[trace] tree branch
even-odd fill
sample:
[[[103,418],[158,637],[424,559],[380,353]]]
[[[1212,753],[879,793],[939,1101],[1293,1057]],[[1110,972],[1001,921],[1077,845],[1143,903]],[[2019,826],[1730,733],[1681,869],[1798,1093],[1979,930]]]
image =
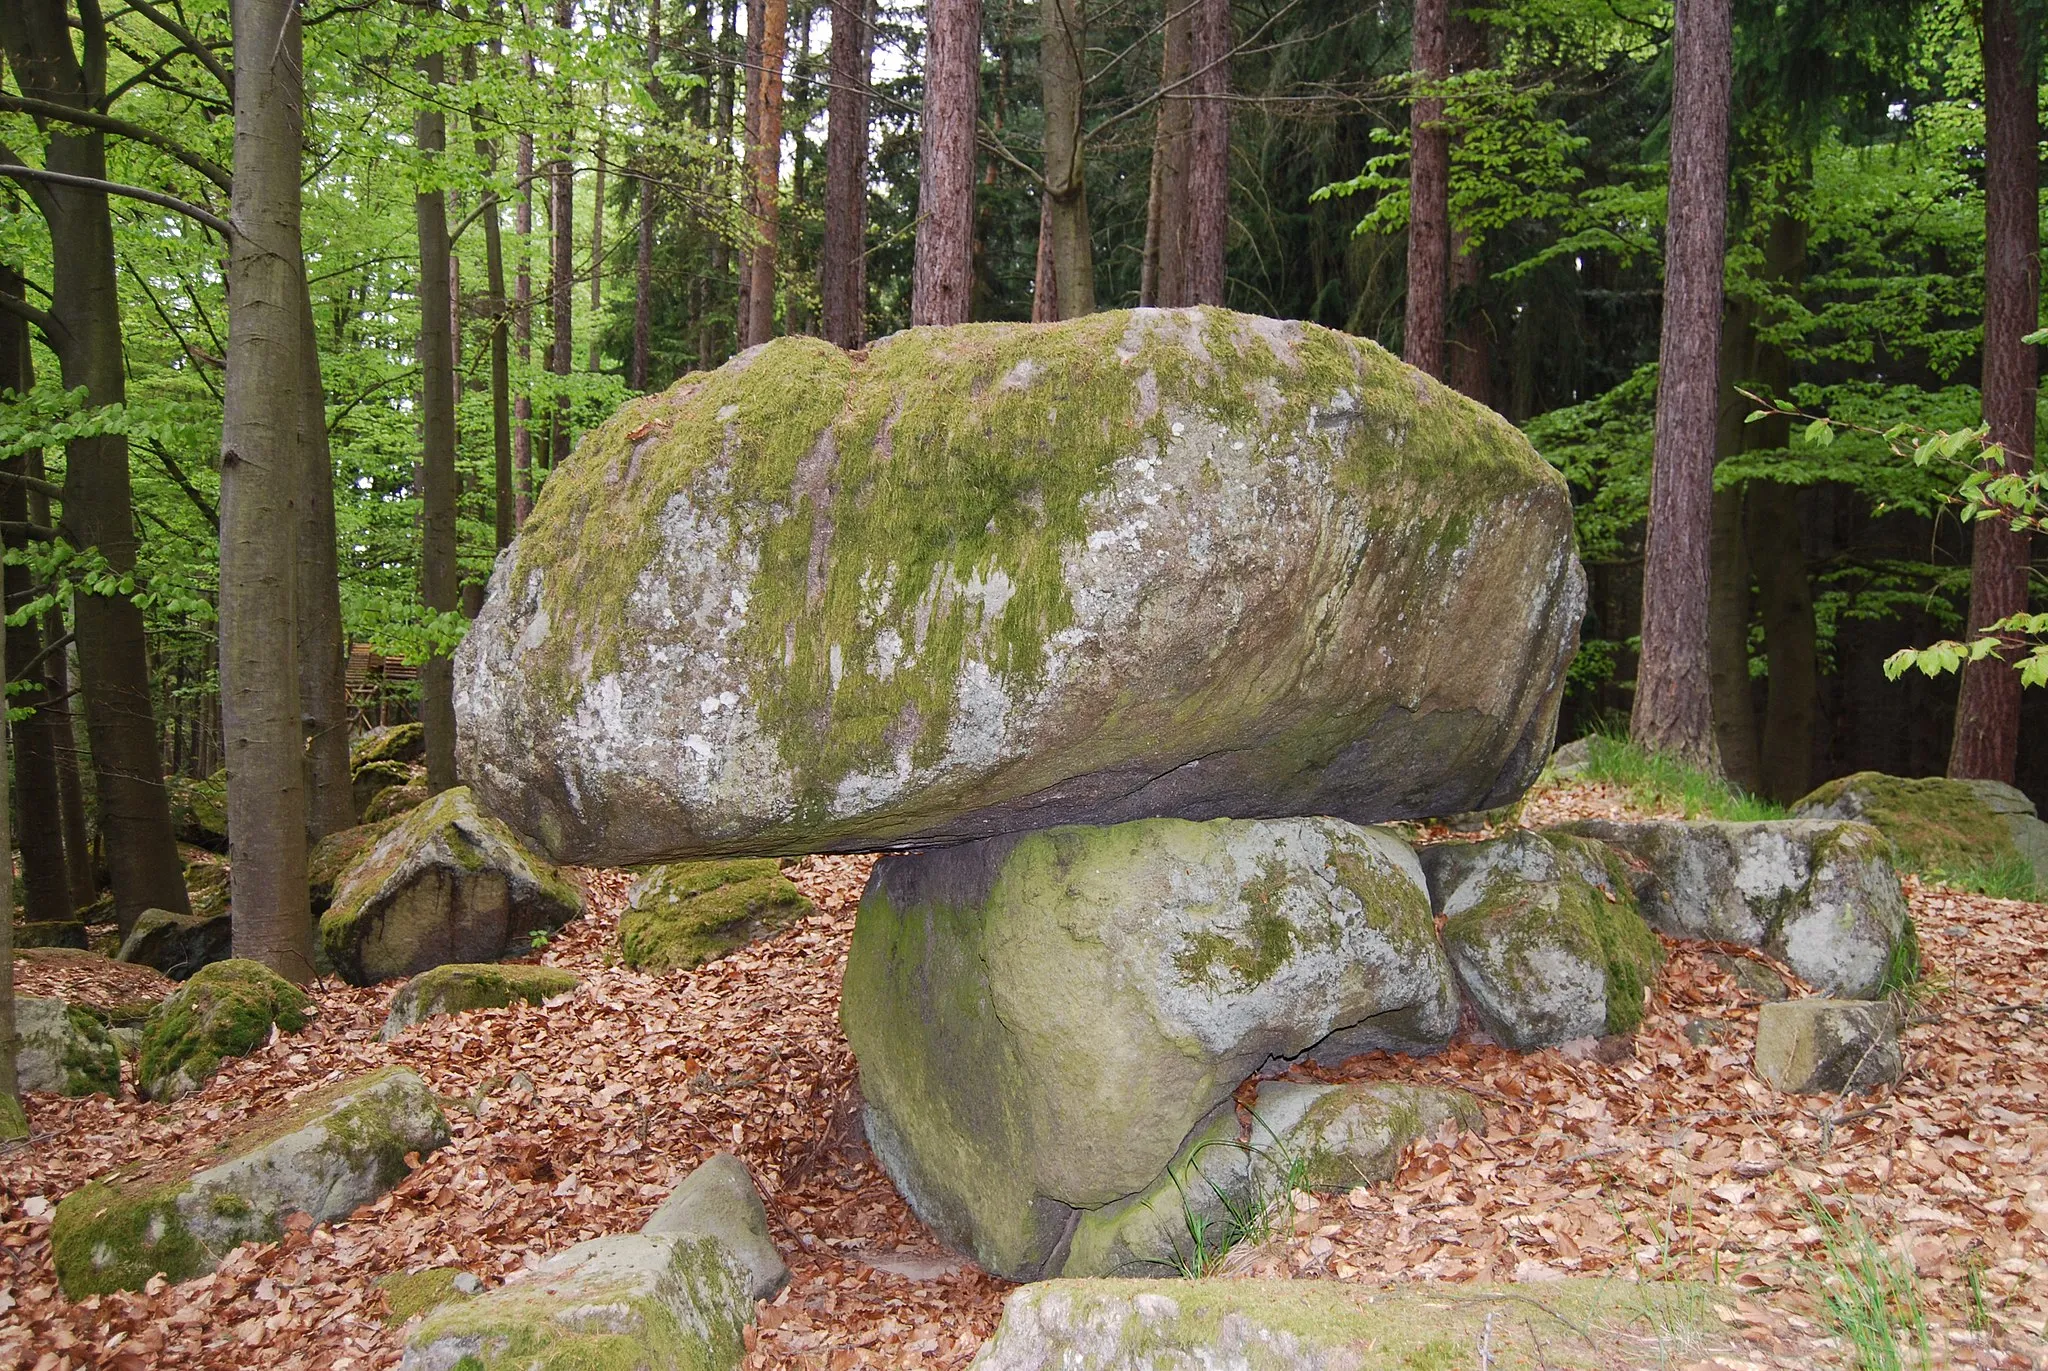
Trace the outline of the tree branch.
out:
[[[225,240],[232,240],[234,233],[228,221],[199,206],[167,194],[125,184],[28,167],[17,163],[0,163],[0,176],[31,182],[41,182],[97,191],[153,204],[188,217],[213,231]]]
[[[0,110],[10,110],[96,129],[155,147],[212,182],[223,191],[232,193],[230,173],[218,164],[184,147],[168,137],[129,121],[49,101],[0,93]]]
[[[218,534],[220,527],[220,518],[217,507],[206,499],[188,478],[181,464],[154,439],[144,439],[143,446],[154,455],[167,474],[182,490],[193,505]]]
[[[68,332],[51,314],[30,304],[25,300],[7,293],[0,293],[0,310],[10,313],[26,321],[41,331],[54,350],[61,350],[59,341],[68,341]]]
[[[213,52],[186,27],[145,0],[128,0],[130,7],[177,41],[181,47],[209,70],[219,82],[232,103],[234,86],[232,74]]]
[[[60,501],[65,497],[61,486],[43,479],[0,468],[0,481],[19,486],[42,494],[51,499]]]

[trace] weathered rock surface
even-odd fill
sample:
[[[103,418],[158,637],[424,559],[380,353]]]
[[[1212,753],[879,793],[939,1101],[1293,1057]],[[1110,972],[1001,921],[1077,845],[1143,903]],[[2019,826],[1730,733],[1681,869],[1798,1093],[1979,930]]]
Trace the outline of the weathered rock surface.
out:
[[[1164,818],[1102,828],[1067,827],[880,861],[862,899],[842,992],[842,1023],[860,1066],[870,1140],[900,1190],[941,1238],[1001,1275],[1035,1278],[1054,1257],[1076,1209],[1099,1207],[1150,1186],[1200,1122],[1251,1073],[1274,1058],[1339,1058],[1375,1047],[1420,1049],[1445,1042],[1457,1023],[1455,994],[1412,852],[1392,836],[1332,819],[1191,822]]]
[[[605,864],[931,845],[1075,822],[1325,813],[1363,822],[1488,808],[1516,797],[1545,761],[1584,596],[1565,483],[1509,424],[1364,342],[1319,327],[1203,310],[1108,312],[1064,323],[909,330],[852,355],[810,338],[783,338],[625,408],[554,473],[457,655],[460,771],[487,803],[559,860]]]
[[[12,928],[12,946],[16,948],[69,948],[83,950],[87,947],[88,937],[85,922],[73,920],[16,922]]]
[[[173,825],[179,841],[217,852],[226,852],[228,845],[226,794],[226,773],[223,769],[204,779],[173,775],[164,779],[171,806]]]
[[[395,725],[389,725],[370,730],[351,745],[349,759],[352,772],[372,762],[390,762],[409,764],[423,761],[425,753],[424,725],[414,721]]]
[[[1895,777],[1876,772],[1861,772],[1826,783],[1798,802],[1793,811],[1797,817],[1857,820],[1872,825],[1893,842],[1903,865],[1925,872],[1967,872],[2022,862],[2032,869],[2037,887],[2048,891],[2048,823],[2039,819],[2034,802],[2016,788],[1994,781]]]
[[[225,1059],[250,1053],[265,1044],[274,1025],[280,1032],[295,1032],[304,1027],[311,1002],[304,992],[257,962],[233,958],[204,967],[161,1003],[144,1028],[136,1071],[137,1088],[150,1100],[172,1100],[203,1087]]]
[[[641,1232],[586,1241],[555,1255],[522,1281],[431,1311],[409,1340],[401,1371],[526,1371],[530,1368],[633,1368],[637,1371],[727,1371],[740,1365],[745,1352],[744,1329],[755,1317],[755,1300],[774,1296],[789,1276],[768,1235],[765,1211],[742,1162],[721,1154],[691,1174]]]
[[[224,909],[210,914],[183,914],[152,908],[140,914],[116,956],[120,961],[149,966],[176,980],[188,979],[206,966],[228,959],[231,954],[232,934],[230,914]]]
[[[1872,998],[1917,976],[1917,945],[1887,841],[1874,828],[1858,823],[1817,820],[1738,822],[1661,820],[1640,822],[1589,820],[1560,826],[1563,831],[1600,839],[1632,859],[1637,897],[1650,924],[1672,935],[1730,942],[1763,949],[1826,993],[1852,998]]]
[[[408,1068],[387,1067],[324,1088],[282,1109],[252,1120],[200,1169],[161,1163],[124,1169],[73,1192],[58,1204],[50,1235],[59,1284],[72,1299],[117,1289],[140,1289],[157,1271],[178,1282],[213,1269],[225,1254],[242,1242],[276,1240],[290,1214],[306,1213],[318,1222],[342,1217],[381,1196],[408,1173],[407,1153],[427,1154],[449,1142],[448,1125],[426,1084]]]
[[[1485,842],[1431,844],[1417,854],[1429,879],[1434,910],[1445,918],[1441,936],[1465,996],[1496,1041],[1518,1050],[1634,1030],[1641,1020],[1645,995],[1663,958],[1662,948],[1641,917],[1625,867],[1612,851],[1592,839],[1522,830]]]
[[[17,1070],[20,1089],[76,1096],[98,1093],[118,1095],[120,1052],[104,1025],[90,1012],[59,999],[16,995],[14,1002],[18,1041]]]
[[[487,963],[483,964],[450,964],[436,967],[410,978],[392,997],[380,1038],[389,1041],[407,1028],[436,1016],[483,1008],[498,1008],[521,1002],[536,1004],[574,989],[580,979],[570,972],[547,966]]]
[[[1236,1242],[1252,1237],[1271,1209],[1285,1202],[1292,1187],[1332,1191],[1392,1178],[1407,1146],[1444,1128],[1479,1128],[1483,1124],[1477,1104],[1462,1091],[1395,1084],[1315,1085],[1270,1080],[1258,1086],[1248,1131],[1241,1128],[1234,1107],[1224,1106],[1192,1136],[1159,1179],[1143,1192],[1080,1215],[1059,1271],[1062,1276],[1160,1276],[1195,1270]]]
[[[352,800],[354,812],[359,816],[366,815],[374,799],[387,788],[407,786],[415,779],[412,768],[397,761],[374,760],[356,767],[352,772]]]
[[[416,779],[401,785],[389,785],[378,790],[360,812],[365,825],[373,825],[403,816],[423,806],[433,797],[424,779]]]
[[[1889,1003],[1811,998],[1764,1004],[1759,1010],[1754,1061],[1757,1074],[1776,1088],[1791,1093],[1852,1093],[1898,1079],[1902,1069],[1897,1015]]]
[[[1729,975],[1739,991],[1763,1001],[1776,1001],[1790,998],[1791,990],[1784,977],[1761,962],[1745,957],[1713,952],[1708,959],[1715,966]]]
[[[308,855],[308,877],[312,911],[316,917],[329,908],[335,888],[352,868],[367,856],[377,843],[395,827],[402,815],[332,833],[315,842]]]
[[[816,911],[813,905],[782,872],[778,862],[765,859],[674,863],[652,868],[641,875],[629,892],[627,907],[619,917],[621,958],[632,968],[654,972],[691,969],[777,931]]]
[[[524,950],[532,931],[557,928],[582,914],[582,893],[571,879],[529,852],[501,822],[480,812],[469,789],[457,786],[410,813],[345,873],[318,924],[321,952],[337,974],[356,985],[417,973],[443,964],[484,962]]]

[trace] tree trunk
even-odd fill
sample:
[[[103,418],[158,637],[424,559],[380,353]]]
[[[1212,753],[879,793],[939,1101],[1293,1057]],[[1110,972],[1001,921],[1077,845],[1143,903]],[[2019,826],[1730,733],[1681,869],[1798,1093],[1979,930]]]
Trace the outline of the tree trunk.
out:
[[[1412,69],[1418,91],[1411,103],[1411,176],[1403,360],[1435,377],[1443,377],[1447,310],[1449,243],[1448,182],[1449,142],[1442,97],[1427,91],[1449,75],[1448,31],[1450,0],[1414,0],[1412,27]]]
[[[1818,649],[1811,582],[1804,551],[1800,517],[1801,489],[1765,482],[1758,485],[1747,512],[1749,556],[1755,570],[1769,675],[1767,701],[1760,750],[1760,793],[1780,804],[1790,804],[1810,792],[1818,680]]]
[[[1677,0],[1670,183],[1660,364],[1642,606],[1642,643],[1630,737],[1647,749],[1670,753],[1692,764],[1718,770],[1712,718],[1707,624],[1714,432],[1727,199],[1731,21],[1729,0]]]
[[[552,314],[550,369],[557,377],[568,378],[573,368],[573,254],[574,250],[573,179],[573,105],[569,89],[564,87],[563,125],[550,177],[550,222],[553,246],[550,279]],[[551,407],[547,470],[564,459],[568,443],[569,397],[565,387],[558,386]],[[573,27],[573,0],[557,0],[555,19],[556,27],[566,35]]]
[[[51,729],[55,754],[64,849],[71,893],[70,907],[74,912],[93,904],[98,894],[97,875],[85,805],[75,713],[69,704],[72,648],[53,651],[45,662],[50,703],[39,709]],[[66,634],[62,610],[53,607],[45,613],[41,636],[45,643],[56,643]],[[52,526],[48,496],[32,490],[29,497],[29,518],[44,527]],[[29,454],[29,475],[46,480],[42,453],[39,449]]]
[[[1485,274],[1480,250],[1472,247],[1464,230],[1452,225],[1450,240],[1450,289],[1447,301],[1448,328],[1445,380],[1455,389],[1482,404],[1492,405],[1492,326],[1480,299]],[[1486,26],[1466,11],[1452,17],[1448,40],[1452,74],[1481,70],[1490,63]],[[1448,165],[1446,161],[1446,192],[1448,205]]]
[[[1725,777],[1748,792],[1761,793],[1758,726],[1750,674],[1749,638],[1754,605],[1751,590],[1752,573],[1745,531],[1743,486],[1735,485],[1713,491],[1710,539],[1710,593],[1708,613],[1710,691],[1717,750]],[[1755,312],[1746,300],[1729,301],[1720,344],[1720,396],[1716,414],[1716,459],[1725,459],[1743,451],[1753,437],[1745,418],[1753,407],[1734,390],[1753,381],[1755,346]]]
[[[831,0],[830,88],[828,92],[827,181],[821,288],[821,307],[824,336],[840,348],[858,349],[866,342],[865,222],[872,39],[871,0]]]
[[[588,349],[586,370],[595,373],[602,369],[602,329],[605,202],[605,167],[607,143],[607,129],[600,113],[594,154],[589,303],[592,327]],[[599,108],[601,112],[608,102],[608,88],[600,86]]]
[[[1232,39],[1230,0],[1200,0],[1194,23],[1191,87],[1194,95],[1188,180],[1188,229],[1184,304],[1225,304],[1225,254],[1229,215],[1230,136],[1229,61]]]
[[[415,198],[420,264],[420,331],[422,470],[422,599],[430,614],[456,610],[458,605],[452,342],[448,304],[451,295],[450,250],[443,190],[419,190]],[[435,793],[455,785],[455,722],[452,695],[452,659],[443,653],[429,656],[421,666],[421,718],[425,728],[427,781]],[[438,105],[426,105],[416,116],[416,145],[429,161],[438,161],[445,149],[445,118]],[[427,54],[421,61],[430,88],[442,85],[443,60],[439,52]],[[559,280],[558,308],[566,308],[566,282]]]
[[[969,319],[972,299],[974,190],[981,48],[980,0],[930,0],[927,12],[927,38],[920,150],[919,215],[915,239],[911,307],[912,326],[964,323]]]
[[[651,360],[651,312],[652,270],[655,218],[655,191],[649,170],[645,167],[637,188],[638,221],[635,266],[635,306],[629,382],[635,391],[644,391],[648,388]],[[662,45],[660,0],[648,0],[646,59],[649,73],[648,84],[658,106],[661,102],[662,88],[658,73]]]
[[[300,390],[297,412],[300,492],[296,574],[296,655],[304,740],[307,832],[310,842],[356,824],[349,759],[345,629],[341,613],[333,468],[315,323],[309,287],[302,274],[298,289]]]
[[[515,530],[525,522],[531,509],[533,496],[532,382],[531,376],[533,320],[530,242],[533,225],[534,142],[531,133],[518,134],[515,169],[521,190],[516,215],[518,247],[513,325],[522,375],[520,390],[513,402],[514,416],[513,449]],[[531,79],[534,61],[528,56],[528,72]]]
[[[1040,221],[1035,270],[1032,323],[1054,322],[1060,318],[1057,282],[1053,254],[1052,200],[1048,194],[1040,193]]]
[[[1986,268],[1981,406],[1991,441],[2005,449],[2007,471],[2030,470],[2034,444],[2038,353],[2021,339],[2036,326],[2039,304],[2039,252],[2037,56],[2022,30],[2019,0],[1984,0],[1981,49],[1985,71],[1986,173]],[[1950,777],[2014,781],[2018,750],[2020,681],[2012,663],[1988,658],[1964,665],[1948,769]],[[2027,609],[2030,535],[2012,530],[2009,520],[1985,519],[1973,524],[1972,575],[1967,630],[1974,637],[1990,624]]]
[[[736,113],[739,62],[722,60],[718,80],[718,115],[717,146],[729,152],[732,146]],[[732,280],[732,251],[724,235],[714,230],[710,245],[709,273],[714,292],[721,294]],[[708,370],[725,356],[723,330],[710,317],[708,313],[700,323],[698,347],[698,366]],[[721,30],[718,41],[720,54],[731,54],[738,20],[738,0],[723,0],[721,12]],[[735,299],[734,336],[736,341],[741,326],[746,284],[743,278],[739,281]]]
[[[21,1107],[17,1066],[18,1040],[15,1010],[12,934],[15,915],[12,882],[0,882],[0,1141],[10,1141],[28,1136],[28,1126]],[[7,786],[0,784],[0,853],[11,849]],[[5,776],[7,759],[6,730],[0,728],[0,776]],[[7,635],[4,618],[0,618],[0,659],[4,659]]]
[[[1188,189],[1193,121],[1193,55],[1195,16],[1203,0],[1164,0],[1160,94],[1156,107],[1147,236],[1148,250],[1141,276],[1141,304],[1168,307],[1188,305],[1186,262],[1190,217]]]
[[[494,186],[485,192],[481,215],[486,251],[486,292],[484,306],[489,321],[490,381],[493,446],[494,546],[501,550],[509,544],[517,527],[516,499],[513,487],[512,440],[510,405],[509,336],[501,219],[501,198]],[[475,152],[494,175],[498,169],[501,152],[497,139],[479,135],[475,140]],[[485,128],[485,111],[478,107],[470,114],[473,131]],[[468,77],[475,78],[474,49],[465,56]],[[492,40],[492,56],[498,55],[497,39]]]
[[[233,223],[228,272],[229,330],[220,469],[220,667],[232,864],[233,952],[303,984],[314,976],[307,876],[307,818],[298,650],[296,545],[307,488],[302,412],[310,398],[303,358],[309,316],[300,235],[302,108],[299,20],[294,0],[233,0],[232,15],[235,54]]]
[[[748,212],[756,237],[744,267],[747,278],[747,317],[742,346],[761,345],[774,336],[776,271],[779,227],[780,146],[783,132],[784,63],[786,56],[788,0],[763,0],[757,9],[762,21],[757,43],[758,67],[753,89],[754,105],[748,120]]]
[[[1091,228],[1086,190],[1082,121],[1085,92],[1084,54],[1086,34],[1082,0],[1043,0],[1039,57],[1044,109],[1043,161],[1049,216],[1054,294],[1060,319],[1075,318],[1095,311]]]

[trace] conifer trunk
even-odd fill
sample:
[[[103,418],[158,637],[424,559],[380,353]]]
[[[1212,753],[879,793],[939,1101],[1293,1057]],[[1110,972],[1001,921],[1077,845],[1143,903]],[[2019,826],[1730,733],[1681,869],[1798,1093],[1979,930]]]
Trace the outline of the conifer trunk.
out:
[[[1441,96],[1420,92],[1411,101],[1410,214],[1407,248],[1407,280],[1402,353],[1404,361],[1433,376],[1443,378],[1447,307],[1449,247],[1448,179],[1449,141]],[[1448,32],[1450,0],[1415,0],[1412,23],[1412,73],[1420,91],[1445,80],[1449,72]]]
[[[783,129],[784,71],[787,40],[788,0],[763,0],[757,8],[761,26],[755,45],[758,64],[752,88],[753,104],[748,120],[748,211],[756,237],[743,268],[747,281],[747,304],[743,346],[752,347],[774,337],[780,199],[779,194],[780,151]]]
[[[832,31],[829,64],[826,207],[821,278],[821,308],[824,337],[838,346],[854,350],[865,344],[865,236],[867,181],[869,97],[872,43],[871,0],[831,0]]]
[[[644,171],[637,187],[637,236],[635,266],[635,303],[629,383],[637,392],[647,390],[651,363],[652,327],[652,270],[655,220],[655,191],[651,176]],[[660,0],[648,0],[646,57],[649,89],[659,105],[663,96],[658,67],[662,48]]]
[[[1050,233],[1050,255],[1058,319],[1076,318],[1095,311],[1092,237],[1086,187],[1082,121],[1085,96],[1084,59],[1086,36],[1083,0],[1042,0],[1039,57],[1044,117],[1043,164]]]
[[[919,218],[915,241],[911,309],[912,325],[955,324],[969,320],[972,300],[974,190],[981,48],[981,0],[931,0],[927,10],[926,54],[920,136]]]
[[[1141,277],[1141,304],[1175,308],[1188,303],[1185,265],[1190,218],[1188,183],[1193,116],[1191,84],[1195,15],[1202,0],[1164,0],[1160,93],[1156,107],[1147,234],[1147,253]]]
[[[1230,0],[1200,0],[1193,31],[1191,88],[1194,96],[1187,181],[1188,221],[1183,304],[1225,304],[1225,258],[1229,213],[1230,128],[1229,59],[1232,43]]]

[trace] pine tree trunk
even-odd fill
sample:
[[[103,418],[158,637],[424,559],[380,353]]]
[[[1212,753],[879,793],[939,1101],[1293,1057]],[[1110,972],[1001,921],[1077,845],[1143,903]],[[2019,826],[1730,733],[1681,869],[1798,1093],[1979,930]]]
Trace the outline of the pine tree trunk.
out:
[[[1986,174],[1986,266],[1981,408],[1992,440],[2006,451],[2006,471],[2027,471],[2032,465],[2036,419],[2037,350],[2020,340],[2036,326],[2039,305],[2038,58],[2021,26],[2020,0],[1984,0],[1981,47],[1985,72]],[[2013,782],[2018,754],[2020,683],[2012,663],[1988,659],[1964,666],[1948,770],[1950,777]],[[1974,637],[1990,624],[2027,609],[2030,535],[2012,530],[2008,520],[1988,519],[1973,523],[1972,577],[1966,630]]]
[[[1450,237],[1450,287],[1447,303],[1448,329],[1445,380],[1455,389],[1482,404],[1492,405],[1493,328],[1480,299],[1485,275],[1481,248],[1472,248],[1465,230],[1452,225]],[[1486,25],[1474,18],[1469,10],[1455,14],[1450,23],[1448,42],[1452,74],[1482,70],[1491,63]]]
[[[1189,205],[1184,304],[1225,304],[1225,255],[1229,215],[1230,136],[1229,59],[1232,43],[1230,0],[1201,0],[1194,22],[1191,87],[1194,94],[1187,193]]]
[[[1402,359],[1433,376],[1443,378],[1447,309],[1449,245],[1448,181],[1449,143],[1442,98],[1433,94],[1418,94],[1411,102],[1411,170],[1406,293]],[[1450,0],[1414,0],[1412,27],[1412,70],[1420,90],[1441,82],[1449,75],[1448,31]]]
[[[1204,0],[1163,0],[1165,11],[1162,32],[1161,95],[1156,108],[1147,237],[1146,280],[1141,279],[1141,304],[1176,307],[1192,303],[1187,293],[1186,255],[1190,221],[1188,188],[1193,120],[1192,72],[1195,17]]]
[[[754,112],[748,122],[749,212],[756,238],[744,269],[748,277],[746,347],[760,344],[774,337],[776,278],[779,226],[780,148],[783,130],[784,67],[786,56],[788,0],[764,0],[758,9],[761,17]]]
[[[310,287],[301,276],[297,300],[302,336],[298,352],[301,371],[298,409],[300,478],[296,603],[296,633],[299,697],[304,735],[307,832],[310,842],[356,824],[349,760],[345,630],[341,615],[333,467]]]
[[[637,188],[638,221],[635,266],[635,306],[629,382],[635,391],[645,391],[648,387],[651,359],[651,318],[652,270],[655,218],[655,189],[650,175],[644,169]],[[658,73],[662,45],[660,0],[648,0],[646,61],[648,66],[648,85],[658,105],[662,102],[662,88]]]
[[[1092,237],[1086,189],[1082,120],[1085,95],[1084,58],[1086,34],[1082,0],[1041,0],[1042,25],[1039,52],[1044,118],[1043,168],[1049,205],[1050,251],[1059,319],[1078,318],[1095,310]]]
[[[722,60],[718,80],[718,114],[717,147],[729,151],[733,146],[736,112],[740,107],[738,96],[740,62]],[[733,281],[732,251],[723,234],[714,231],[711,239],[709,271],[712,291],[722,296]],[[725,358],[723,329],[707,314],[700,324],[698,366],[708,369]],[[738,0],[723,0],[718,48],[723,57],[730,58],[734,49],[739,9]],[[738,339],[743,322],[746,283],[742,274],[735,293],[734,340]]]
[[[607,130],[600,118],[595,146],[591,235],[591,264],[589,302],[592,324],[592,334],[588,349],[586,370],[593,373],[601,371],[605,201],[605,173]],[[608,90],[601,86],[599,109],[603,109],[608,100]]]
[[[521,190],[516,215],[516,232],[518,244],[513,325],[522,377],[520,388],[513,402],[514,527],[522,527],[531,510],[533,495],[532,385],[530,376],[533,328],[532,284],[530,244],[534,218],[533,180],[535,171],[534,143],[531,133],[518,134],[515,169]],[[530,80],[534,60],[527,58]]]
[[[821,311],[824,336],[840,348],[856,349],[865,345],[865,241],[872,0],[831,0],[830,87],[828,93],[827,180],[821,287]]]
[[[302,111],[299,20],[294,0],[233,0],[232,15],[235,54],[233,223],[228,272],[229,330],[220,469],[220,672],[227,765],[234,953],[302,983],[314,976],[307,876],[307,823],[297,627],[297,545],[307,491],[302,413],[310,397],[303,358],[309,317],[300,234]]]
[[[415,200],[419,253],[422,474],[422,599],[430,614],[454,610],[460,605],[457,576],[453,341],[450,328],[451,271],[445,193],[436,189],[417,192]],[[455,727],[451,657],[440,653],[427,657],[420,671],[421,718],[425,728],[427,781],[435,793],[455,785]],[[427,158],[437,160],[445,151],[445,118],[438,106],[423,106],[416,117],[416,145]],[[442,85],[442,54],[430,52],[422,61],[429,87]],[[565,305],[566,282],[558,302]]]
[[[974,191],[981,49],[980,0],[930,0],[927,12],[927,40],[920,136],[919,218],[915,240],[911,308],[913,326],[967,323],[972,303]]]

